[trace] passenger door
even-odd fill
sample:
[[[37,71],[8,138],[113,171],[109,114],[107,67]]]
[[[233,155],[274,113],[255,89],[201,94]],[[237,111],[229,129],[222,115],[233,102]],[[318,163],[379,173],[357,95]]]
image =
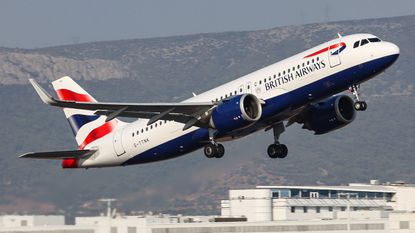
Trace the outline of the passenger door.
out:
[[[126,153],[126,152],[122,144],[122,135],[124,128],[120,129],[119,129],[114,132],[113,142],[115,153],[116,151],[117,156],[120,156]]]
[[[331,49],[330,47],[335,46],[331,44],[328,50],[328,57],[330,65],[331,68],[335,67],[341,64],[340,53],[341,45],[341,39],[340,37],[336,44],[340,45],[336,48]]]

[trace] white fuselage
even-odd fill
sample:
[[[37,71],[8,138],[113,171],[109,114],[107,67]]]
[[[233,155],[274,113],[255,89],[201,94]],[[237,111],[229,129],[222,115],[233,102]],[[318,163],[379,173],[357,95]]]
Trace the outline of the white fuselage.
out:
[[[249,93],[264,101],[269,105],[278,104],[280,96],[288,96],[295,106],[299,108],[320,99],[325,98],[345,90],[352,85],[363,82],[377,74],[388,66],[383,64],[381,59],[399,54],[399,48],[394,44],[387,42],[381,42],[369,43],[353,49],[354,42],[364,39],[376,37],[374,35],[366,34],[357,34],[343,37],[327,42],[251,73],[186,100],[184,102],[205,102],[212,101],[216,102],[234,95]],[[126,124],[119,122],[115,131],[89,144],[86,149],[98,149],[97,153],[85,160],[80,161],[79,167],[95,167],[125,165],[166,159],[188,153],[201,147],[206,139],[206,132],[197,127],[192,127],[183,131],[183,124],[171,121],[158,121],[148,126],[148,119],[139,119],[131,123]],[[269,110],[259,121],[268,120],[279,113]],[[266,127],[266,123],[258,123],[258,127],[252,127],[253,131],[257,131]],[[203,133],[204,140],[187,142],[192,139],[196,138]],[[139,156],[148,158],[140,162]],[[334,44],[340,45],[336,48],[330,49]],[[360,65],[362,70],[358,70]],[[154,159],[149,158],[154,155]],[[366,64],[364,68],[362,64]]]

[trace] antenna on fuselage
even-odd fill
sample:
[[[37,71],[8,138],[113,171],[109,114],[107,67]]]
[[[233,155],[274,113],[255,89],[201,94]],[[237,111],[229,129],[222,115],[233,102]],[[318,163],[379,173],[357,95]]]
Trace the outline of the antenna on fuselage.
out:
[[[337,35],[339,39],[343,37],[342,36],[340,33],[337,33]]]

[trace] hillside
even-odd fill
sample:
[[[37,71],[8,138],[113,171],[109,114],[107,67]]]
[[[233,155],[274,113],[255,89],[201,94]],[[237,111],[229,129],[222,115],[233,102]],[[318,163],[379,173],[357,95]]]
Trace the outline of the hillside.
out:
[[[334,184],[365,181],[374,178],[415,182],[414,161],[415,109],[414,80],[411,74],[415,53],[411,42],[415,35],[415,16],[284,27],[258,31],[220,33],[160,38],[102,42],[63,46],[31,50],[0,48],[0,90],[1,106],[0,119],[2,123],[0,145],[3,153],[0,157],[0,212],[26,211],[42,213],[64,212],[85,214],[96,211],[95,199],[103,197],[114,197],[121,200],[119,208],[127,211],[136,210],[149,210],[176,213],[218,213],[219,199],[226,198],[226,190],[231,187],[248,187],[254,185],[279,184]],[[226,143],[227,153],[221,160],[205,159],[201,150],[174,160],[130,167],[81,170],[62,170],[56,161],[17,160],[17,155],[29,151],[70,149],[76,146],[62,111],[42,104],[28,83],[27,78],[35,78],[44,84],[63,75],[69,75],[76,79],[99,100],[140,102],[161,101],[177,101],[191,96],[192,91],[198,93],[335,37],[338,31],[344,34],[370,32],[385,40],[392,41],[401,47],[401,55],[397,63],[380,76],[364,85],[363,90],[369,105],[368,111],[359,114],[355,122],[345,128],[326,135],[315,136],[297,126],[290,127],[281,140],[289,146],[290,156],[283,160],[269,160],[266,154],[266,146],[272,142],[271,133],[259,133],[234,142]]]

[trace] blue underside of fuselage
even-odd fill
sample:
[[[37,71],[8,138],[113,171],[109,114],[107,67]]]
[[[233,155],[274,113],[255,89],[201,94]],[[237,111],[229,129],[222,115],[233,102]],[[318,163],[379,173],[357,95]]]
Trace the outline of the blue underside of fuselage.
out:
[[[348,89],[351,85],[361,83],[375,76],[393,64],[399,55],[396,54],[370,61],[347,69],[285,94],[277,96],[267,100],[262,110],[262,116],[257,124],[259,129],[264,127],[264,122],[269,122],[269,120],[279,113],[288,109],[297,109],[310,103],[318,100],[323,99]],[[159,145],[140,154],[133,157],[121,165],[129,165],[152,162],[174,158],[202,148],[208,139],[209,134],[207,129],[203,128],[199,129]]]

